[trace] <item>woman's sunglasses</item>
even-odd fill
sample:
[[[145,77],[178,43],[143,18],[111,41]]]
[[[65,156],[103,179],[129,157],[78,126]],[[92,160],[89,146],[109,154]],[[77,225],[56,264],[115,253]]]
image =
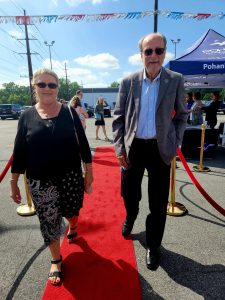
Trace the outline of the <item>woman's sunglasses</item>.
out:
[[[40,82],[35,84],[36,85],[40,88],[42,88],[42,89],[47,87],[48,85],[48,88],[53,89],[55,89],[59,86],[55,83],[49,83],[47,84],[43,82]]]
[[[145,56],[149,56],[153,54],[154,51],[157,55],[162,55],[164,53],[165,49],[166,48],[157,48],[153,49],[149,48],[147,50],[146,48],[143,52]]]

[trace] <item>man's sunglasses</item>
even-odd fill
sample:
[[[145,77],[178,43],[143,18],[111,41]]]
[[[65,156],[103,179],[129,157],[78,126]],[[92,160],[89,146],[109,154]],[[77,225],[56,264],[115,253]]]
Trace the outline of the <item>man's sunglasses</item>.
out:
[[[147,50],[146,48],[143,52],[145,56],[149,56],[153,54],[154,51],[157,55],[162,55],[164,53],[165,49],[166,48],[157,48],[153,49],[149,48]]]
[[[48,85],[48,88],[53,89],[55,89],[59,86],[55,83],[49,83],[47,84],[43,82],[40,82],[35,84],[36,85],[40,88],[46,88]]]

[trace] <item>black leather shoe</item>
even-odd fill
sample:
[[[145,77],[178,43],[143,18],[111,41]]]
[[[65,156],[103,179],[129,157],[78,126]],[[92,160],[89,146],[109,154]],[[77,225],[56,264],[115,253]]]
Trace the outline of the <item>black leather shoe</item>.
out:
[[[122,235],[125,237],[129,236],[133,228],[134,222],[135,221],[129,221],[126,219],[125,219],[122,226]]]
[[[160,260],[160,256],[159,249],[149,250],[151,249],[147,248],[146,257],[146,262],[147,268],[153,271],[157,270],[158,266],[159,268]]]

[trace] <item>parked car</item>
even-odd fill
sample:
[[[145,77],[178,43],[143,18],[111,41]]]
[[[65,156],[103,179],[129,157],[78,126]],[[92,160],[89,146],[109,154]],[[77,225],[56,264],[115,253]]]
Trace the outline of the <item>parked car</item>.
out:
[[[104,100],[104,117],[111,117],[111,109],[110,105],[108,105],[107,101]]]
[[[225,115],[225,100],[221,101],[218,102],[220,103],[219,106],[218,112],[223,112]]]
[[[33,106],[23,106],[21,109],[21,113],[27,109]]]
[[[18,119],[20,117],[21,113],[21,106],[18,104],[0,104],[0,118],[3,120],[7,119],[5,118],[9,118]]]
[[[94,116],[94,107],[89,105],[88,103],[84,103],[85,108],[88,114],[89,118]]]

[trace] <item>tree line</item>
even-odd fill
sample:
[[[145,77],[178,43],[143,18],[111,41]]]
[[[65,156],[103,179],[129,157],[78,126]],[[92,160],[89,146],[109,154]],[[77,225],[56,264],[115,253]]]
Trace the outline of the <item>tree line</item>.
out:
[[[0,104],[7,103],[17,103],[21,105],[21,106],[28,105],[32,105],[32,101],[31,97],[30,88],[29,86],[22,86],[18,85],[13,82],[9,82],[11,83],[6,83],[2,84],[2,88],[0,90]],[[82,89],[82,85],[81,87],[77,82],[72,82],[68,80],[67,81],[63,78],[58,79],[60,83],[60,87],[58,95],[58,99],[64,99],[68,101],[73,97],[78,89]],[[120,83],[116,82],[112,82],[114,83],[111,83],[110,87],[118,87]]]
[[[17,103],[23,106],[26,105],[32,105],[31,100],[30,87],[28,86],[22,86],[18,85],[13,82],[9,82],[11,83],[6,83],[2,84],[2,88],[0,90],[0,104],[5,103]],[[67,81],[63,78],[59,78],[60,83],[60,87],[58,95],[59,100],[60,99],[64,99],[68,101],[73,97],[78,89],[82,89],[82,85],[81,87],[77,82],[72,82],[68,80]],[[216,89],[202,89],[201,92],[203,101],[204,100],[208,100],[210,97],[210,93]],[[219,90],[220,92],[220,100],[225,99],[225,88]],[[114,80],[109,87],[119,87],[119,83],[115,81]]]
[[[0,90],[0,103],[17,103],[23,106],[26,105],[31,105],[32,103],[30,88],[29,86],[22,86],[18,85],[13,82],[9,82],[11,83],[6,83],[2,84],[2,88]],[[60,83],[60,87],[58,95],[59,100],[60,99],[64,99],[69,101],[76,92],[77,90],[81,88],[79,84],[76,82],[69,82],[64,79],[65,78],[60,78],[62,79],[59,79]]]

